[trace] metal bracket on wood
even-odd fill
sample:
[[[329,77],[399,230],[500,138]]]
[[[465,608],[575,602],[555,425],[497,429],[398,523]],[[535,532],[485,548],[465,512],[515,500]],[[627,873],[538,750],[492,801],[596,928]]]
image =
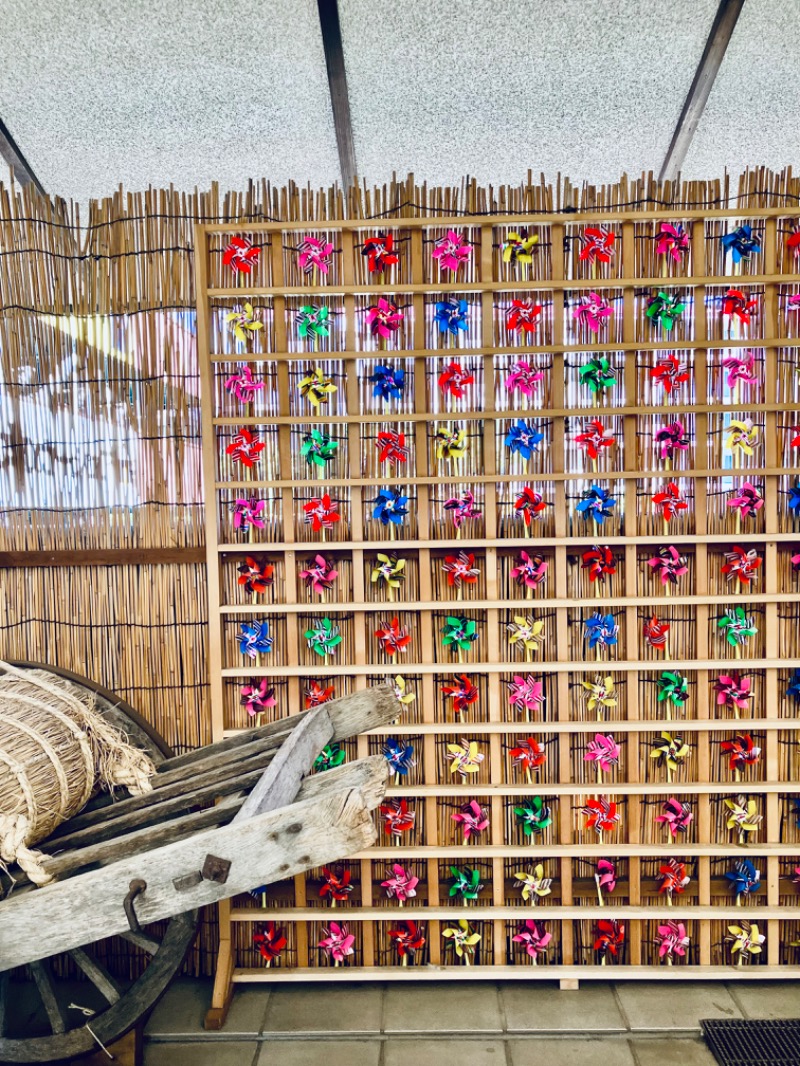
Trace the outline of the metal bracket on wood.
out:
[[[203,879],[215,882],[221,884],[226,884],[231,866],[231,861],[208,854],[204,862],[201,873]]]
[[[141,879],[133,879],[129,885],[129,891],[124,900],[123,905],[131,932],[138,934],[143,932],[134,908],[134,902],[139,895],[147,889],[147,883]]]

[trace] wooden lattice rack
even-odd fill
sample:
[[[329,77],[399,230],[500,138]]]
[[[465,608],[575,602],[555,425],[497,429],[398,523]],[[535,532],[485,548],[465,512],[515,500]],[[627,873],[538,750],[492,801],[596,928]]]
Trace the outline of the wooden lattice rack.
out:
[[[304,686],[313,679],[341,694],[399,674],[416,697],[381,736],[361,736],[347,756],[378,752],[388,735],[414,745],[416,763],[389,794],[409,801],[417,816],[413,830],[393,840],[381,826],[378,845],[347,864],[355,890],[334,911],[319,895],[320,871],[222,911],[221,967],[238,981],[331,978],[333,963],[316,946],[331,919],[348,923],[356,951],[336,970],[336,979],[490,976],[559,979],[566,984],[590,977],[770,977],[797,973],[800,920],[794,869],[799,863],[800,730],[788,688],[800,660],[800,578],[790,562],[800,543],[800,526],[787,501],[798,476],[800,314],[790,301],[800,289],[788,237],[797,221],[786,208],[623,210],[493,217],[418,217],[200,226],[197,231],[198,345],[202,369],[213,737],[247,726],[239,686],[267,677],[278,699],[266,716],[282,717],[303,708]],[[735,589],[720,569],[733,546],[756,550],[763,560],[756,585]],[[252,619],[269,621],[274,648],[254,665],[238,653],[238,626]],[[237,567],[247,553],[274,564],[274,583],[256,600],[236,585]],[[319,550],[335,565],[340,577],[325,599],[311,595],[297,574]],[[253,471],[231,465],[225,449],[241,426],[256,430],[267,447]],[[767,935],[763,953],[736,967],[727,927],[746,919]],[[368,274],[362,244],[378,232],[394,234],[400,261],[383,275]],[[725,798],[754,798],[762,821],[746,845],[726,823]],[[268,920],[276,920],[289,938],[285,954],[268,969],[252,946],[252,932]],[[389,485],[409,496],[410,515],[393,531],[372,518],[378,491]],[[387,931],[407,918],[423,924],[426,946],[409,965],[401,964]],[[304,522],[303,503],[325,491],[336,501],[342,519],[322,538]],[[477,621],[477,641],[459,656],[441,644],[440,628],[453,611]],[[689,569],[675,589],[662,585],[646,562],[664,545],[675,545]],[[453,275],[441,271],[431,251],[450,229],[465,238],[473,253]],[[334,244],[330,272],[303,276],[296,251],[306,235]],[[545,701],[527,717],[509,702],[508,683],[518,673],[542,681]],[[322,616],[339,626],[343,643],[324,661],[307,648],[303,632]],[[401,909],[380,886],[395,861],[419,876],[418,895]],[[301,459],[300,443],[315,428],[338,441],[334,458],[321,474]],[[393,596],[369,579],[378,552],[406,558],[406,579]],[[741,714],[717,701],[715,681],[731,671],[750,678],[752,695]],[[367,312],[384,296],[405,315],[400,328],[380,344],[367,327]],[[671,966],[658,955],[657,925],[670,920],[684,923],[691,945]],[[265,326],[247,347],[231,338],[225,315],[251,301]],[[404,433],[410,459],[400,470],[379,465],[374,439],[381,429]],[[261,247],[251,275],[234,275],[222,262],[222,252],[235,234]],[[615,234],[615,254],[608,264],[580,259],[581,233],[598,225]],[[441,931],[463,917],[482,938],[469,967],[457,958]],[[463,551],[474,553],[479,581],[459,591],[444,579],[443,556]],[[600,794],[619,804],[619,824],[598,838],[579,809]],[[543,923],[553,939],[536,966],[512,938],[527,918]],[[588,652],[582,621],[598,610],[619,625],[618,644]],[[758,630],[742,647],[727,644],[718,623],[730,607],[744,606]],[[234,531],[230,512],[234,498],[253,495],[264,500],[264,530]],[[686,739],[691,750],[673,774],[649,755],[663,729]],[[645,316],[649,296],[679,294],[687,307],[669,333]],[[718,238],[744,224],[759,237],[760,251],[734,267]],[[445,746],[475,740],[485,760],[466,781],[450,771]],[[731,768],[719,741],[749,732],[762,757],[742,773]],[[448,296],[468,304],[467,328],[455,336],[438,332],[434,307]],[[725,875],[744,857],[761,870],[762,888],[736,902]],[[443,695],[442,682],[466,673],[480,693],[460,720]],[[536,795],[550,807],[553,823],[526,838],[513,809]],[[541,863],[553,889],[533,907],[522,899],[514,874]],[[541,742],[548,758],[529,783],[508,750],[527,736]],[[596,336],[573,313],[588,291],[607,299],[614,312]],[[521,550],[542,555],[547,575],[531,595],[510,573]],[[613,495],[612,516],[596,527],[575,509],[593,483]],[[593,464],[574,439],[596,417],[617,439]],[[670,796],[689,805],[694,819],[674,841],[654,819]],[[611,548],[617,572],[602,585],[590,582],[581,557],[594,544]],[[466,842],[451,815],[472,798],[488,810],[489,827]],[[330,335],[300,339],[294,322],[300,306],[328,306]],[[594,951],[594,928],[600,918],[625,923],[625,941],[617,958]],[[619,765],[603,774],[583,755],[595,732],[615,736]],[[580,383],[580,366],[598,354],[608,358],[617,382],[596,394]],[[484,887],[474,902],[450,898],[450,866],[477,868]],[[413,638],[406,653],[388,658],[373,634],[395,615]],[[542,305],[534,335],[514,334],[505,323],[512,298]],[[539,241],[530,266],[503,262],[503,243],[522,226]],[[247,408],[227,393],[224,382],[244,364],[265,386]],[[527,464],[503,443],[517,418],[544,436]],[[509,641],[514,615],[544,622],[544,641],[534,654]],[[657,679],[668,670],[685,676],[690,697],[667,718]],[[405,371],[403,394],[388,401],[374,395],[370,377],[378,364]],[[662,461],[653,443],[658,427],[682,420],[690,445]],[[298,383],[318,366],[338,387],[318,409],[301,396]],[[684,862],[691,883],[670,901],[659,889],[659,867],[671,858]],[[662,221],[685,227],[689,247],[677,260],[654,252]],[[581,682],[609,675],[617,701],[601,715],[589,709]],[[465,429],[469,447],[462,459],[437,459],[435,433],[442,427]],[[666,395],[650,372],[671,351],[691,375]],[[474,380],[463,399],[441,393],[437,378],[454,358]],[[506,378],[522,357],[541,378],[532,399],[506,390]],[[689,506],[666,524],[650,499],[672,480]],[[455,531],[443,502],[469,491],[482,515]],[[751,456],[725,447],[730,422],[749,418],[757,428]],[[756,301],[749,325],[722,314],[722,297],[732,287]],[[724,359],[752,351],[755,383],[726,385]],[[514,502],[527,484],[548,503],[540,518],[526,526]],[[746,519],[728,501],[745,480],[755,485],[764,503]],[[646,643],[642,627],[653,614],[670,623],[667,656]],[[600,858],[616,863],[617,890],[599,899],[594,873]]]

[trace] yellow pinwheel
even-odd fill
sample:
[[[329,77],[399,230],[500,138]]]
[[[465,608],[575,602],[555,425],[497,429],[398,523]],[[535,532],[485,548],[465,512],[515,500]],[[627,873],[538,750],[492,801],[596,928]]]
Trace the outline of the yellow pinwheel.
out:
[[[544,641],[543,631],[545,624],[543,620],[536,620],[523,616],[514,616],[512,623],[507,624],[507,629],[510,633],[509,640],[510,645],[522,644],[527,651],[535,651]]]
[[[475,953],[475,947],[481,940],[481,935],[473,931],[467,920],[462,918],[458,922],[457,926],[445,928],[442,932],[443,937],[451,941],[456,954],[459,958],[463,957],[467,965],[469,965],[469,957]]]
[[[617,703],[613,678],[609,676],[595,678],[594,682],[582,680],[581,684],[585,692],[585,697],[588,710],[592,713],[601,709],[615,707]]]
[[[742,421],[732,420],[726,431],[727,433],[726,447],[734,453],[738,450],[748,456],[752,456],[754,447],[758,440],[758,427],[748,418]]]
[[[757,923],[742,922],[741,925],[731,925],[727,927],[730,936],[726,938],[732,945],[731,950],[734,955],[738,954],[737,965],[741,965],[744,961],[749,961],[749,956],[760,954],[762,950],[762,946],[766,939],[765,934],[760,934]]]
[[[539,234],[528,235],[525,231],[521,233],[512,231],[507,234],[502,247],[502,258],[505,263],[518,262],[525,264],[531,264],[535,248],[539,241]]]
[[[726,825],[730,829],[737,829],[742,839],[747,834],[756,832],[763,817],[758,812],[758,808],[756,800],[752,798],[747,799],[741,795],[733,799],[725,799],[724,803],[729,812]]]
[[[521,883],[521,895],[524,900],[531,900],[534,906],[539,899],[551,893],[552,878],[544,878],[544,869],[542,864],[538,864],[532,870],[514,872],[514,878]]]
[[[477,741],[469,741],[462,738],[459,744],[447,744],[447,759],[451,762],[450,772],[459,774],[464,777],[478,772],[485,756],[480,752]]]
[[[669,773],[676,771],[679,765],[690,753],[690,746],[679,736],[673,737],[669,732],[663,731],[660,736],[660,740],[650,752],[650,758],[659,760],[661,764],[666,766]]]
[[[371,583],[384,581],[389,589],[395,589],[400,587],[401,583],[406,576],[404,572],[406,564],[406,560],[393,555],[377,553],[377,562],[374,566],[371,573]]]
[[[299,382],[299,388],[301,395],[307,398],[313,406],[318,406],[329,401],[330,395],[336,392],[338,388],[329,377],[324,374],[321,368],[317,367],[306,377]]]
[[[466,453],[468,444],[465,430],[443,428],[437,431],[435,436],[436,442],[436,454],[438,459],[457,459],[463,457]]]
[[[250,335],[264,328],[264,323],[256,319],[256,313],[251,303],[245,303],[243,306],[226,315],[226,321],[230,323],[232,331],[237,340],[245,342]]]
[[[407,682],[400,674],[394,677],[394,689],[395,695],[399,702],[404,705],[408,705],[416,700],[416,694],[408,689]]]

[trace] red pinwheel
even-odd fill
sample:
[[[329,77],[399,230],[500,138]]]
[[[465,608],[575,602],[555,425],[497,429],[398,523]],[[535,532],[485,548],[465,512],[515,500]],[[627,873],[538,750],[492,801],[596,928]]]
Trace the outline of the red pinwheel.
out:
[[[530,737],[519,742],[517,746],[510,749],[510,754],[518,768],[523,769],[528,776],[532,770],[537,770],[545,764],[547,757],[546,751],[535,738]]]
[[[595,546],[582,554],[582,569],[588,569],[590,582],[601,580],[616,573],[615,561],[611,548],[604,546]]]
[[[743,771],[749,766],[757,764],[760,758],[761,752],[760,746],[755,745],[753,738],[749,733],[738,734],[733,739],[721,741],[720,746],[721,751],[729,756],[729,768],[738,771]]]
[[[446,573],[448,586],[460,588],[462,584],[476,584],[481,570],[475,566],[475,555],[462,551],[457,555],[446,555],[441,569]]]
[[[453,700],[453,709],[456,714],[461,715],[473,704],[479,701],[479,691],[467,674],[455,675],[447,681],[442,683],[442,690],[445,697]]]
[[[422,928],[417,926],[415,922],[408,920],[401,922],[399,928],[389,930],[388,935],[393,942],[399,956],[404,962],[407,956],[413,957],[415,953],[424,947],[426,940],[423,935]]]
[[[330,529],[337,522],[342,519],[337,510],[338,505],[332,501],[329,494],[325,493],[319,498],[313,497],[303,505],[306,524],[310,524],[314,533],[324,529]]]
[[[242,564],[237,568],[240,575],[237,580],[238,584],[244,586],[247,593],[264,593],[274,579],[274,566],[264,561],[260,561],[253,557],[247,556]]]
[[[457,398],[463,398],[466,392],[466,387],[474,383],[474,376],[463,369],[459,363],[454,361],[445,366],[438,379],[439,388],[444,395],[449,394]]]
[[[793,253],[796,258],[800,256],[800,226],[795,224],[792,228],[791,234],[787,239],[787,246]]]
[[[379,451],[378,460],[382,463],[386,462],[398,465],[408,462],[409,450],[406,444],[405,434],[392,431],[380,431],[377,435],[375,444]]]
[[[333,699],[334,695],[334,685],[323,688],[318,681],[312,680],[306,685],[304,693],[304,699],[305,709],[311,709],[317,707]]]
[[[652,496],[652,502],[656,508],[661,510],[662,516],[667,523],[679,512],[688,509],[688,504],[680,488],[676,483],[671,481],[663,489]]]
[[[338,872],[327,867],[322,867],[323,880],[319,889],[319,898],[325,898],[330,895],[332,902],[346,900],[349,894],[353,891],[353,887],[350,883],[351,879],[351,874],[349,870],[340,868]]]
[[[685,864],[673,858],[660,867],[659,874],[661,882],[658,893],[665,893],[669,898],[674,894],[682,894],[690,881],[690,877],[686,873]]]
[[[737,709],[747,709],[749,701],[753,698],[752,683],[750,677],[743,677],[737,674],[723,674],[715,682],[716,701],[718,706],[730,704]]]
[[[536,319],[541,315],[542,305],[517,299],[513,299],[510,307],[506,315],[506,325],[509,330],[520,332],[524,334],[534,332],[537,326]]]
[[[261,441],[258,434],[243,426],[233,437],[226,449],[226,454],[230,456],[233,463],[241,462],[244,467],[251,468],[260,461],[262,453],[266,447],[265,443]]]
[[[378,638],[384,653],[391,657],[403,651],[411,644],[412,638],[406,629],[400,625],[399,618],[395,617],[374,631],[374,635]]]
[[[530,486],[526,486],[523,490],[517,497],[514,505],[516,512],[521,512],[526,526],[530,526],[533,520],[540,518],[545,509],[549,504],[544,500],[542,495],[534,490]]]
[[[603,797],[588,799],[586,803],[581,809],[581,813],[586,817],[585,829],[594,829],[599,836],[606,831],[612,831],[620,820],[620,815],[616,803]]]
[[[673,796],[662,805],[662,813],[655,818],[656,823],[666,825],[673,839],[677,836],[678,831],[687,832],[689,826],[693,819],[693,815],[689,804],[683,803]]]
[[[253,932],[253,943],[261,956],[265,959],[268,966],[277,959],[287,946],[287,940],[283,930],[270,920],[260,931]]]
[[[662,385],[668,395],[680,385],[691,380],[691,371],[687,365],[681,364],[677,356],[673,353],[666,353],[657,361],[655,366],[650,369],[650,375],[655,382]]]
[[[741,547],[736,546],[729,552],[725,554],[725,562],[721,569],[723,574],[727,575],[729,581],[736,578],[744,585],[749,585],[758,577],[758,571],[762,564],[762,558],[755,549],[746,550]]]
[[[740,290],[729,288],[722,300],[722,316],[729,316],[738,318],[743,324],[749,324],[751,316],[757,311],[759,301],[755,298],[749,298]]]
[[[368,237],[364,242],[361,254],[367,258],[367,265],[370,273],[382,273],[387,267],[399,263],[399,258],[395,250],[395,239],[392,232],[384,233],[379,232],[376,236]]]
[[[244,237],[237,236],[232,238],[230,243],[224,251],[222,259],[223,265],[228,266],[235,272],[249,274],[258,260],[260,253],[260,246],[254,246],[250,240]]]
[[[617,957],[625,941],[625,925],[616,920],[600,919],[597,923],[595,931],[594,950],[600,953],[602,960],[609,954]]]
[[[603,263],[609,263],[614,253],[614,246],[616,239],[616,235],[605,227],[586,227],[579,238],[581,247],[578,259],[592,263],[596,260]]]
[[[594,461],[598,459],[601,448],[613,447],[616,441],[615,435],[611,429],[604,426],[600,419],[590,419],[585,424],[584,432],[576,435],[574,439],[581,449],[585,449],[590,459]]]
[[[667,638],[670,628],[670,623],[660,622],[655,614],[650,619],[644,622],[643,627],[643,635],[646,643],[656,650],[661,651],[666,650]]]
[[[416,816],[415,812],[409,808],[408,803],[405,799],[388,801],[382,804],[380,809],[386,831],[391,835],[398,836],[414,828]]]

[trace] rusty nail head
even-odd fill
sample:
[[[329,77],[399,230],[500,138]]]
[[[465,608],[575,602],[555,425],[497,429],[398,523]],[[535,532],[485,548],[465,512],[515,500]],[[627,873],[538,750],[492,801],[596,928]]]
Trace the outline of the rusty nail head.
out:
[[[212,881],[221,884],[225,884],[228,878],[231,865],[231,861],[208,854],[204,862],[202,869],[202,875],[203,879]]]

